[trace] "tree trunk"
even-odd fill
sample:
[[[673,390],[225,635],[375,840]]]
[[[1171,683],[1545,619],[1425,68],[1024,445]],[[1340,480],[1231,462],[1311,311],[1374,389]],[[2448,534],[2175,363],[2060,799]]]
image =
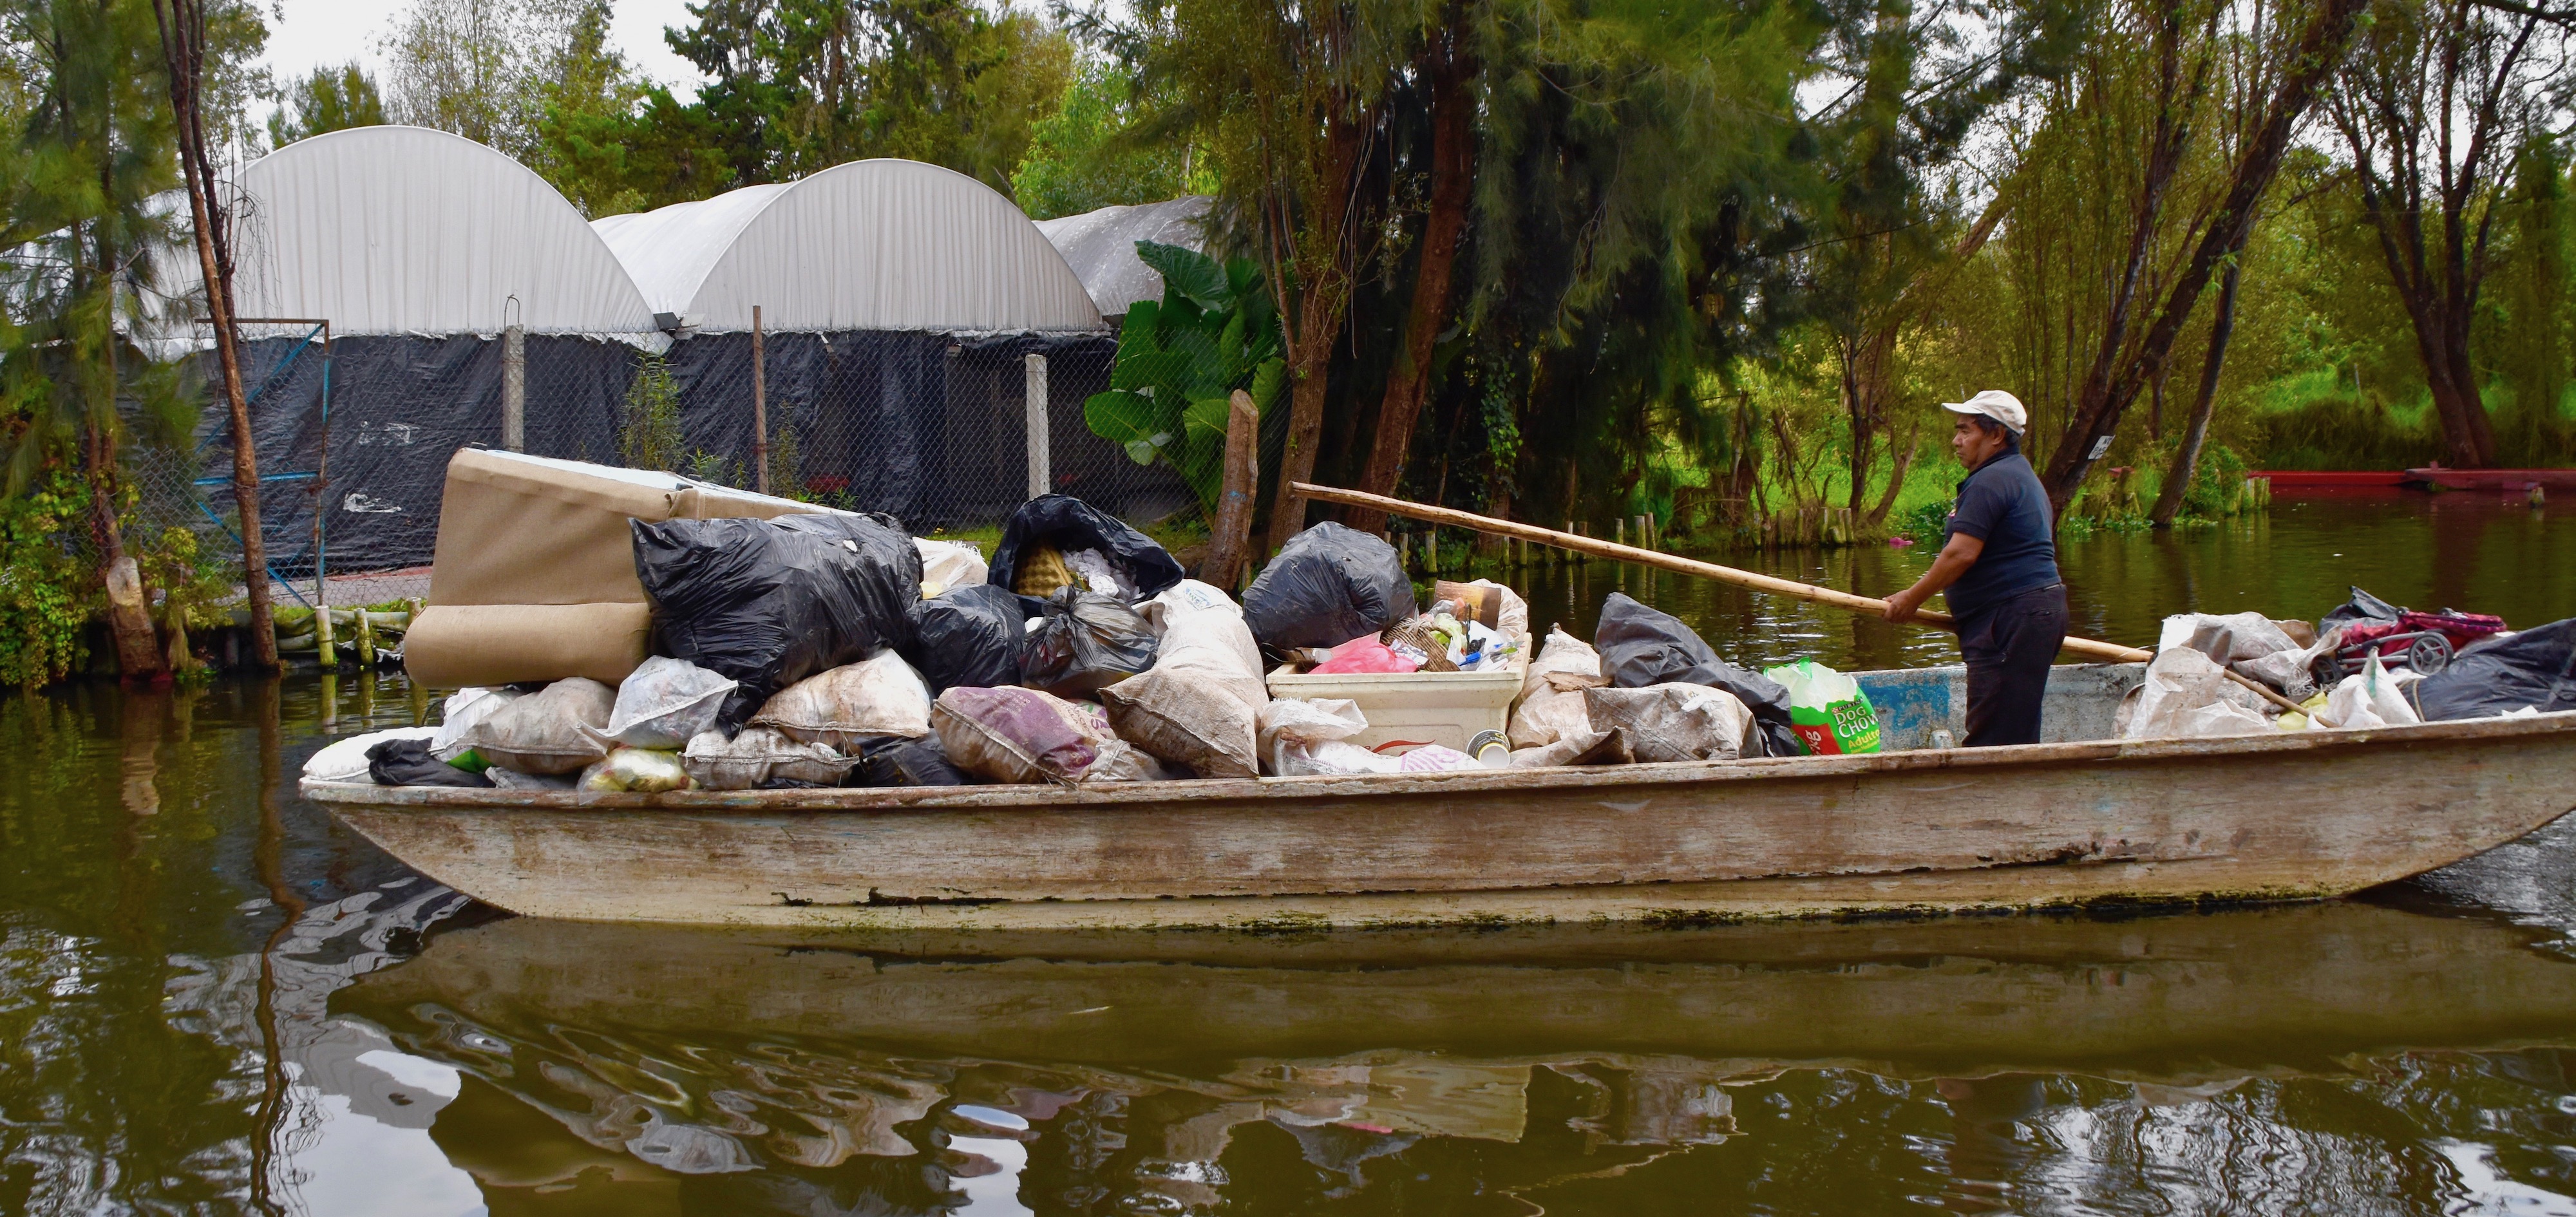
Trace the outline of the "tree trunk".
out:
[[[1229,592],[1237,587],[1247,563],[1254,505],[1258,489],[1258,411],[1248,394],[1238,389],[1231,395],[1218,508],[1212,531],[1211,547],[1199,578]]]
[[[116,511],[115,446],[112,438],[94,423],[85,429],[84,460],[88,466],[89,522],[99,554],[99,570],[108,605],[108,618],[123,680],[150,681],[166,676],[156,632],[137,564],[123,549]]]
[[[1874,528],[1882,525],[1900,494],[1912,461],[1919,452],[1920,435],[1892,462],[1891,477],[1876,505],[1870,508],[1862,518],[1865,527]]]
[[[1429,387],[1433,348],[1447,318],[1455,263],[1472,196],[1476,146],[1474,80],[1477,65],[1464,49],[1465,33],[1453,25],[1442,34],[1447,43],[1432,68],[1431,87],[1434,127],[1428,210],[1403,344],[1388,374],[1368,463],[1360,487],[1370,493],[1392,497],[1405,467],[1422,403]],[[1385,512],[1357,508],[1348,515],[1351,527],[1376,534],[1385,531]]]
[[[1360,168],[1365,129],[1345,117],[1332,119],[1323,176],[1333,207],[1320,207],[1304,221],[1315,229],[1299,242],[1309,253],[1301,259],[1310,273],[1298,285],[1295,332],[1285,334],[1292,387],[1291,408],[1268,544],[1273,553],[1304,528],[1308,500],[1289,488],[1293,482],[1311,482],[1321,435],[1332,352],[1347,307],[1350,282],[1351,211],[1345,202],[1355,173]],[[1284,268],[1273,264],[1272,281],[1284,289]]]
[[[2230,262],[2222,278],[2204,367],[2193,409],[2151,513],[2152,527],[2170,528],[2195,473],[2213,411],[2226,348],[2230,340],[2241,268],[2241,257]]]
[[[2231,174],[2228,192],[2168,293],[2164,305],[2135,351],[2120,364],[2118,372],[2097,385],[2090,380],[2045,474],[2053,512],[2062,513],[2094,463],[2101,439],[2116,434],[2120,418],[2167,356],[2221,260],[2229,251],[2243,248],[2259,202],[2277,172],[2292,134],[2323,83],[2335,70],[2349,44],[2364,0],[2321,0],[2289,61],[2289,68]]]
[[[256,453],[238,356],[232,258],[203,125],[200,84],[204,76],[205,13],[199,0],[155,0],[154,9],[162,39],[196,244],[229,412],[233,439],[232,484],[243,540],[244,578],[255,665],[262,670],[276,670],[278,661],[262,525]]]

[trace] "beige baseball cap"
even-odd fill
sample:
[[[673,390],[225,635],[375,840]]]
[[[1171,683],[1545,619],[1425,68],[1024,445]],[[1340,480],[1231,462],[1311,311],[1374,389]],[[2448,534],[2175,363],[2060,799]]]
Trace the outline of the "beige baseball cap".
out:
[[[2017,398],[2005,391],[1989,389],[1979,392],[1963,403],[1942,403],[1942,408],[1959,414],[1980,415],[1996,420],[2018,436],[2026,429],[2027,413]]]

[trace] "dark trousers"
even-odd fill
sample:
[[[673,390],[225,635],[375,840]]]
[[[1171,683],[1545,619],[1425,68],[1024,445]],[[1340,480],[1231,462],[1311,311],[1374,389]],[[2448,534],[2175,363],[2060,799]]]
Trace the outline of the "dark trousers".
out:
[[[2041,738],[2042,705],[2050,667],[2068,631],[2068,606],[2062,582],[2017,593],[1957,622],[1966,666],[1967,698],[1965,747],[2036,744]]]

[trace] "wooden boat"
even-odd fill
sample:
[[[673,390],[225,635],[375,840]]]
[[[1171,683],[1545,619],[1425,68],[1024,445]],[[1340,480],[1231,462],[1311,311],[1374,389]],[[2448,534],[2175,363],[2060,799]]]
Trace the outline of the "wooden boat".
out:
[[[1886,753],[1568,769],[1104,785],[594,794],[305,783],[303,792],[407,865],[511,912],[556,918],[804,927],[973,929],[1470,925],[1605,919],[1675,926],[1737,919],[2126,903],[2303,899],[2348,893],[2450,864],[2526,834],[2576,806],[2576,712],[2374,730],[2150,741],[2107,739],[2118,700],[2142,678],[2137,664],[2056,668],[2045,713],[2053,743],[1975,750],[1919,747],[1942,728],[1956,733],[1965,698],[1961,668],[1858,674],[1881,714]]]

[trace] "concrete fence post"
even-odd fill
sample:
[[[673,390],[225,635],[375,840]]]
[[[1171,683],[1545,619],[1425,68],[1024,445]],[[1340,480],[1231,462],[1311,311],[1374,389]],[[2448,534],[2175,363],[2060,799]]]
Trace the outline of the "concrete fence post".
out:
[[[1048,365],[1044,355],[1032,352],[1024,357],[1027,447],[1028,497],[1032,499],[1048,493],[1051,486],[1049,419]]]
[[[525,452],[525,371],[524,326],[514,324],[505,328],[503,336],[503,446],[510,451]]]

